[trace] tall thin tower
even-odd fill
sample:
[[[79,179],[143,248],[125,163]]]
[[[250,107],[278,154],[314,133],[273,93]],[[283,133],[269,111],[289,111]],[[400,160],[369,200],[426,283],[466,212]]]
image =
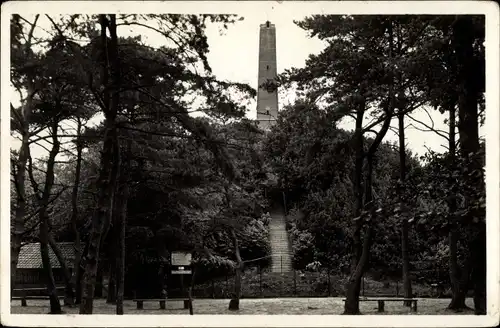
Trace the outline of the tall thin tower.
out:
[[[276,88],[270,87],[267,88],[262,85],[269,81],[275,81],[277,76],[276,43],[276,26],[268,21],[260,26],[259,59],[258,83],[257,106],[257,119],[261,128],[267,130],[275,123],[278,115],[278,97]]]

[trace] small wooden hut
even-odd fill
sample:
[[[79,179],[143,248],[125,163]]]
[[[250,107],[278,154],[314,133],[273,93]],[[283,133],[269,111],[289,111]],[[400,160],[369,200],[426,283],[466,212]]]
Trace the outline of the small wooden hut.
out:
[[[16,273],[15,284],[15,288],[30,288],[43,287],[46,285],[45,278],[43,275],[43,267],[40,250],[40,243],[27,243],[21,247]],[[55,281],[57,286],[64,286],[64,276],[59,262],[56,256],[49,246],[49,255]],[[75,255],[73,243],[71,242],[59,242],[58,245],[66,261],[66,264],[69,270],[73,270],[73,263]]]

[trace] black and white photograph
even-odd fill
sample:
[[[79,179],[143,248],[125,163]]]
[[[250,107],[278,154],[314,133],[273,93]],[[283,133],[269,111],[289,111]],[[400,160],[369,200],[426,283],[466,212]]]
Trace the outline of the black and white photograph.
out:
[[[13,1],[2,4],[1,203],[1,323],[8,326],[261,326],[426,326],[475,327],[499,324],[499,75],[499,7],[494,1],[315,1],[143,1]]]

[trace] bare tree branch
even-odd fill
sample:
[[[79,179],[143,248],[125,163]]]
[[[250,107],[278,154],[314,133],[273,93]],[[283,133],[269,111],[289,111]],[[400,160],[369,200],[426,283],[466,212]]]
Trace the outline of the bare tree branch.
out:
[[[416,119],[410,115],[407,114],[407,117],[416,122],[427,128],[428,129],[423,129],[416,126],[413,124],[411,124],[409,125],[420,131],[425,132],[433,132],[447,140],[449,140],[449,138],[446,132],[438,129],[435,129],[433,126],[434,126],[434,122],[432,120],[432,126],[429,126],[429,125],[421,121]]]

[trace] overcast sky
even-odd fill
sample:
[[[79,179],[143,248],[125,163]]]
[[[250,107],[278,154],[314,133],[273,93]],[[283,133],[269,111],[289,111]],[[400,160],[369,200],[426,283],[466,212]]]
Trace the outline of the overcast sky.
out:
[[[249,12],[233,12],[245,18],[233,24],[221,34],[219,25],[210,24],[206,30],[210,50],[208,60],[217,78],[236,82],[249,83],[252,87],[257,88],[259,25],[268,20],[276,25],[277,45],[277,62],[278,74],[291,67],[303,67],[308,56],[319,53],[325,46],[323,42],[315,38],[309,38],[306,32],[295,25],[293,21],[305,18],[305,12],[288,8],[286,12],[279,10],[266,10]],[[422,132],[409,126],[406,132],[406,142],[410,149],[419,154],[423,154],[426,150],[426,146],[436,151],[445,151],[441,145],[446,144],[446,140],[432,132]],[[140,33],[145,41],[153,46],[162,46],[165,42],[164,38],[152,32],[141,28],[119,27],[118,32],[119,36],[123,36]],[[443,130],[448,129],[443,122],[445,117],[430,109],[431,118],[423,111],[418,111],[413,116],[430,125],[434,122],[435,128]],[[290,92],[281,92],[280,107],[294,99],[294,94]],[[246,115],[251,119],[256,119],[256,103],[252,102]],[[46,151],[38,147],[33,150],[33,156],[46,156]],[[389,130],[386,140],[397,142],[397,135]],[[353,122],[344,122],[341,127],[349,130],[353,128]],[[39,21],[42,27],[49,29],[48,20],[44,18]],[[13,93],[13,103],[17,102],[17,94]],[[392,126],[397,128],[397,123],[394,119]],[[14,142],[13,147],[18,147],[18,143]]]

